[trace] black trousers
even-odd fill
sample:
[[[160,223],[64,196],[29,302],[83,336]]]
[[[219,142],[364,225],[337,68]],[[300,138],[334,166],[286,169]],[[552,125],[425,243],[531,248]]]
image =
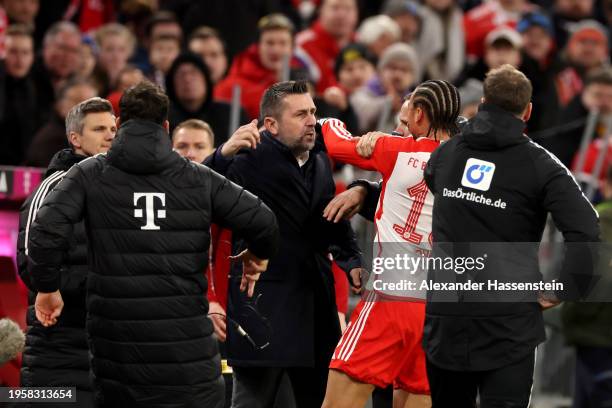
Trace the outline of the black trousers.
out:
[[[292,388],[295,405],[299,408],[320,408],[324,399],[328,372],[326,365],[325,367],[305,368],[301,367],[297,368],[233,367],[234,375],[232,403],[231,408],[284,408],[291,405],[292,401],[281,402],[289,397],[285,392],[287,388]],[[288,376],[291,387],[283,387],[284,376]],[[278,396],[279,392],[283,395]]]
[[[444,369],[435,365],[431,361],[427,360],[427,372],[430,385],[432,401],[432,408],[475,408],[477,395],[481,398],[479,408],[527,408],[530,402],[535,360],[535,353],[531,353],[521,360],[507,366],[492,370],[482,371],[455,371]]]

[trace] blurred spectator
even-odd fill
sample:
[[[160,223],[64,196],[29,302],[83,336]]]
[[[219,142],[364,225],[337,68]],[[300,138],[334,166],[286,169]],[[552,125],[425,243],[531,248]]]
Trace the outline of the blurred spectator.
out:
[[[388,0],[383,7],[382,12],[389,16],[399,25],[401,32],[401,41],[408,44],[413,44],[418,37],[422,24],[422,18],[421,5],[411,0]]]
[[[553,10],[553,19],[555,30],[555,36],[558,48],[561,49],[565,48],[572,31],[572,26],[577,23],[583,20],[593,18],[595,0],[555,0]]]
[[[337,84],[333,72],[334,62],[341,48],[348,44],[353,38],[358,15],[356,0],[324,0],[321,6],[319,18],[309,29],[298,34],[296,38],[297,47],[296,54],[308,68],[310,77],[315,82],[317,92],[321,93],[327,88]]]
[[[573,159],[580,146],[586,124],[586,119],[589,111],[600,111],[604,113],[612,113],[612,68],[608,67],[593,72],[587,76],[585,87],[582,93],[576,96],[566,108],[561,111],[560,118],[560,127],[555,129],[554,133],[544,135],[541,139],[534,140],[555,154],[566,167],[570,167]],[[594,138],[603,137],[603,120],[596,126]]]
[[[227,77],[220,82],[215,88],[215,99],[231,102],[234,85],[239,85],[241,89],[241,104],[251,120],[259,117],[259,106],[261,98],[267,88],[273,84],[282,80],[283,71],[287,62],[296,67],[297,61],[292,61],[294,26],[289,19],[281,14],[272,14],[261,19],[259,25],[259,38],[257,43],[252,45],[245,51],[237,55],[233,62]]]
[[[230,133],[230,105],[224,102],[213,102],[213,87],[208,69],[200,57],[190,53],[180,54],[175,60],[166,78],[166,91],[170,101],[169,121],[172,131],[177,124],[189,119],[200,119],[210,124],[215,136],[216,147],[226,141]],[[241,110],[240,124],[247,123],[246,114]]]
[[[337,118],[344,122],[348,130],[356,133],[359,129],[359,122],[357,118],[356,113],[350,102],[350,96],[357,90],[363,87],[374,77],[375,73],[374,63],[375,59],[371,52],[364,45],[357,43],[351,43],[342,49],[336,59],[334,67],[334,73],[338,79],[338,86],[332,86],[326,89],[322,95],[317,96],[316,93],[314,83],[312,83],[311,95],[317,107],[317,116],[322,117],[332,117]]]
[[[70,22],[60,21],[49,28],[45,35],[43,42],[42,59],[36,59],[34,67],[34,75],[36,82],[37,91],[43,100],[45,100],[50,107],[55,100],[54,95],[57,90],[65,83],[65,81],[78,72],[81,61],[81,34],[77,26]]]
[[[164,35],[171,35],[182,39],[183,34],[182,29],[174,13],[166,11],[158,11],[148,20],[145,30],[146,38],[148,42],[157,37]],[[145,45],[149,46],[150,42]]]
[[[208,67],[210,71],[212,83],[216,84],[225,76],[228,66],[228,62],[225,50],[225,45],[217,30],[203,26],[196,29],[190,36],[188,47],[189,51],[200,56]]]
[[[396,128],[396,117],[403,102],[404,97],[413,89],[414,85],[420,81],[420,74],[418,61],[415,51],[411,46],[402,43],[398,43],[387,48],[379,60],[377,69],[378,74],[363,87],[355,92],[350,99],[359,121],[360,134],[376,129],[389,132]]]
[[[79,68],[77,71],[77,76],[84,78],[88,78],[92,75],[96,65],[98,50],[95,41],[92,37],[88,35],[84,35],[82,39],[81,50],[81,59]]]
[[[578,159],[578,155],[574,157],[572,168],[577,172],[600,180],[605,181],[607,170],[612,160],[612,144],[608,144],[607,151],[604,155],[603,164],[599,174],[593,174],[595,170],[595,165],[607,138],[612,139],[612,128],[605,129],[605,119],[606,115],[612,115],[612,68],[607,68],[594,72],[588,79],[589,82],[582,95],[581,100],[584,107],[591,111],[595,111],[599,112],[599,119],[595,131],[594,139],[587,149],[584,159],[584,166],[580,169],[576,168]]]
[[[602,12],[601,10],[602,18],[602,19],[608,28],[612,26],[612,0],[603,0],[601,3]],[[612,48],[612,44],[609,44],[609,48]]]
[[[18,23],[23,24],[33,31],[35,27],[35,19],[39,9],[39,0],[4,0],[3,5],[10,23]]]
[[[374,57],[365,46],[358,43],[352,43],[342,49],[336,59],[334,70],[334,75],[338,78],[339,86],[349,95],[366,84],[375,75]]]
[[[368,18],[363,21],[357,30],[355,38],[357,42],[363,44],[378,58],[380,57],[386,48],[396,42],[400,41],[401,37],[401,30],[398,24],[387,15],[376,15]]]
[[[523,40],[523,50],[526,55],[536,61],[540,67],[546,67],[550,62],[551,55],[555,48],[554,31],[551,20],[546,14],[539,12],[531,12],[523,15],[516,28],[521,35]]]
[[[39,125],[40,102],[34,82],[30,73],[34,58],[33,40],[31,32],[25,25],[11,25],[6,32],[6,57],[4,61],[4,65],[0,70],[0,127],[2,131],[0,135],[0,164],[9,165],[16,165],[21,164],[27,147]]]
[[[517,68],[521,65],[521,57],[522,39],[519,33],[513,29],[508,27],[502,26],[490,32],[485,39],[485,49],[483,58],[479,59],[474,65],[468,66],[466,68],[457,81],[460,86],[469,78],[476,79],[480,81],[484,81],[486,73],[492,69],[500,67],[505,64],[509,64]]]
[[[559,110],[554,81],[555,70],[559,69],[559,58],[555,48],[554,31],[551,19],[545,14],[540,12],[530,12],[523,15],[517,26],[517,31],[522,35],[523,45],[522,61],[520,69],[530,80],[533,86],[532,101],[532,115],[528,122],[528,128],[530,135],[535,131],[539,131],[550,127],[557,123]]]
[[[4,10],[0,4],[0,59],[4,58],[5,52],[4,44],[5,42],[5,32],[8,25],[8,18]]]
[[[416,47],[418,51],[419,59],[425,77],[435,79],[441,79],[453,82],[461,73],[465,64],[465,39],[463,25],[463,12],[457,5],[455,0],[426,0],[422,12],[422,29]]]
[[[506,26],[515,27],[522,13],[530,11],[534,6],[526,0],[491,0],[480,5],[470,10],[465,14],[464,21],[464,26],[467,54],[467,58],[472,61],[477,58],[483,56],[484,52],[485,39],[489,33],[499,26]]]
[[[190,119],[177,125],[172,134],[172,141],[173,149],[183,157],[185,157],[194,162],[201,163],[211,154],[214,152],[214,134],[209,124],[203,121],[196,119]]]
[[[612,382],[610,378],[612,371],[612,337],[610,333],[610,323],[612,319],[612,303],[588,302],[564,302],[562,312],[562,318],[564,333],[568,343],[576,347],[576,367],[573,408],[579,408],[604,407],[612,405]],[[609,260],[611,255],[612,231],[612,168],[609,168],[603,186],[604,202],[597,206],[601,231],[602,244],[600,251],[600,260]],[[605,273],[597,283],[596,290],[605,294],[599,298],[609,300],[609,295],[612,291],[612,282],[611,275],[604,272],[609,271],[609,266],[606,261],[601,270]]]
[[[136,39],[136,47],[129,62],[145,72],[149,72],[151,68],[148,59],[148,30],[155,11],[158,7],[158,0],[125,0],[120,2],[118,20],[132,32]]]
[[[162,5],[162,8],[173,10],[177,16],[186,35],[190,34],[197,28],[201,26],[208,26],[216,29],[226,43],[226,53],[230,59],[257,40],[257,23],[261,17],[278,12],[278,0],[205,0],[207,1],[188,1],[184,2],[178,1],[169,1]]]
[[[156,37],[151,40],[149,57],[152,67],[152,71],[149,76],[152,81],[164,89],[165,87],[165,76],[168,72],[173,62],[179,54],[181,50],[179,37],[168,34],[163,34]]]
[[[561,107],[565,107],[572,99],[582,91],[584,78],[591,71],[595,70],[608,64],[609,60],[608,49],[608,34],[606,29],[598,23],[592,20],[587,20],[576,24],[570,38],[564,51],[564,63],[566,67],[558,72],[555,77],[555,83],[558,102]]]
[[[126,65],[135,48],[136,43],[135,38],[131,32],[123,25],[116,23],[109,23],[99,28],[95,33],[95,39],[99,50],[98,57],[98,64],[94,71],[94,77],[100,94],[105,96],[113,90],[116,86],[118,75]]]
[[[120,113],[119,104],[120,99],[124,91],[131,87],[136,85],[144,80],[144,75],[142,71],[138,68],[132,65],[128,64],[119,74],[117,87],[115,91],[111,92],[107,98],[111,104],[116,115],[119,116]]]
[[[316,15],[318,7],[320,6],[321,0],[281,0],[280,3],[279,12],[280,12],[290,18],[298,31],[305,29],[311,24]]]
[[[40,167],[47,167],[51,159],[56,152],[69,146],[66,135],[65,119],[69,111],[77,104],[87,99],[97,96],[96,88],[89,82],[83,79],[73,79],[64,84],[58,92],[57,99],[52,116],[47,123],[43,125],[35,135],[27,150],[25,164],[29,166]]]
[[[468,79],[459,90],[461,105],[460,116],[470,119],[475,116],[478,111],[478,108],[481,103],[481,100],[484,95],[483,92],[483,82],[475,79]]]
[[[47,1],[40,1],[40,8],[36,18],[36,26],[35,39],[37,44],[43,37],[50,26],[60,21],[72,22],[76,24],[80,31],[84,33],[89,33],[101,26],[105,24],[116,20],[114,3],[121,3],[114,0],[55,0]]]

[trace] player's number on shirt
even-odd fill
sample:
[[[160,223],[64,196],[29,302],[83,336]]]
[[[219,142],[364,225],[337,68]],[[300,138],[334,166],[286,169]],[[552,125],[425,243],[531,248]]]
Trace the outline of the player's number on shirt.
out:
[[[423,235],[416,232],[416,227],[423,208],[428,191],[424,178],[421,182],[407,189],[408,194],[413,200],[411,208],[404,225],[393,224],[393,229],[399,234],[402,239],[414,244],[421,244],[423,237]]]

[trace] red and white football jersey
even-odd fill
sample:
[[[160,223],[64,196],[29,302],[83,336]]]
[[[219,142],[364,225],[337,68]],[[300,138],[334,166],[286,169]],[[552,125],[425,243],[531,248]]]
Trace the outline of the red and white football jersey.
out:
[[[325,119],[320,121],[325,143],[329,156],[338,161],[354,165],[363,169],[378,171],[382,176],[382,190],[375,217],[377,234],[375,240],[382,243],[397,242],[408,242],[424,249],[431,249],[432,210],[434,198],[424,181],[424,170],[431,154],[441,142],[426,138],[401,137],[389,135],[378,139],[371,158],[362,158],[355,149],[358,139],[354,138],[341,121],[336,119]]]

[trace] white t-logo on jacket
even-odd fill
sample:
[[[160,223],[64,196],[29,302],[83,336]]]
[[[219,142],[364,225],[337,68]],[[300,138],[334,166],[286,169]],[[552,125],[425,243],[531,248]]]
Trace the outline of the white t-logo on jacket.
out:
[[[155,197],[160,199],[162,208],[165,207],[165,193],[134,193],[134,206],[138,207],[138,201],[143,197],[145,197],[145,216],[146,224],[140,228],[143,230],[160,230],[159,226],[155,224],[155,217],[160,218],[166,218],[166,209],[158,209],[155,213]],[[134,215],[137,218],[143,218],[143,210],[140,208],[135,208]]]

